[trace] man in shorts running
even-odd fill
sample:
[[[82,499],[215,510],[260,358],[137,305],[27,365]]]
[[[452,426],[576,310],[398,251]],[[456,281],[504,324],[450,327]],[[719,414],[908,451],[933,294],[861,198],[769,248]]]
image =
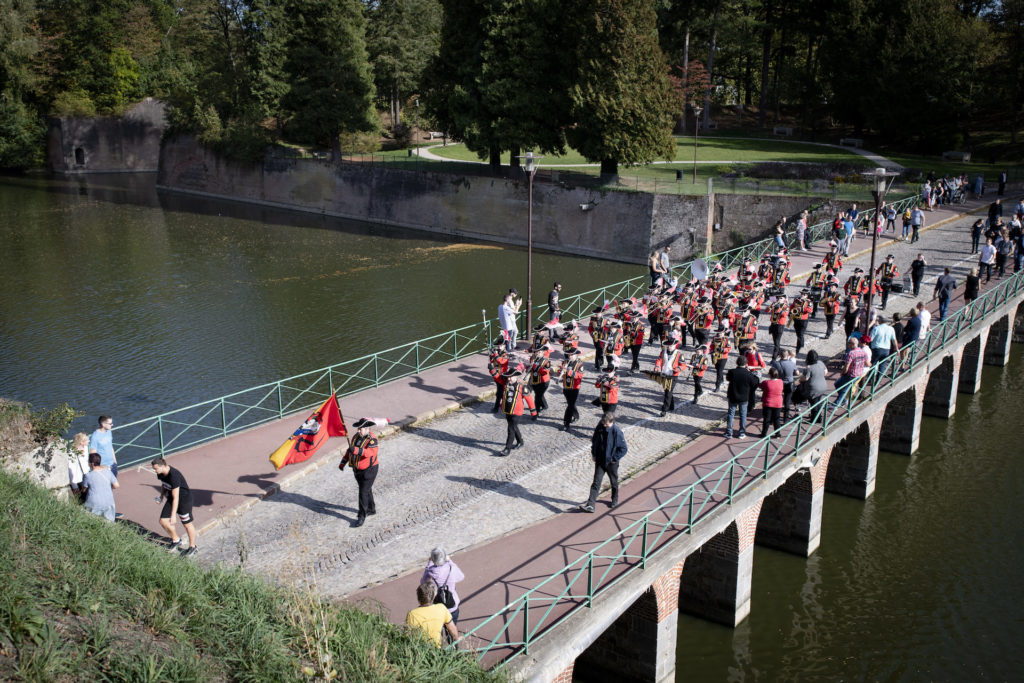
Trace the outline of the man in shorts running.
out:
[[[160,525],[169,535],[169,550],[178,549],[183,557],[191,556],[197,554],[196,533],[192,511],[193,506],[191,492],[185,479],[179,470],[169,466],[161,456],[152,460],[151,464],[162,485],[161,495],[157,498],[157,502],[164,502],[160,520]],[[187,534],[189,543],[188,548],[181,548],[182,541],[176,532],[175,514],[182,523]]]

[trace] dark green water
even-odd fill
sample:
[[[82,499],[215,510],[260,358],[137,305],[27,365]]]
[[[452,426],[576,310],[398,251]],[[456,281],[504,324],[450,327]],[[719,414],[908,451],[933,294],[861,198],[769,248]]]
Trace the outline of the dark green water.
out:
[[[876,491],[867,502],[825,494],[821,546],[811,558],[804,559],[757,547],[754,553],[751,614],[735,631],[686,616],[680,618],[677,681],[1016,681],[1024,677],[1024,593],[1021,507],[1024,503],[1024,448],[1018,428],[1024,416],[1019,398],[1024,390],[1024,347],[1015,344],[1008,368],[985,368],[982,393],[974,396],[959,395],[956,414],[950,421],[925,417],[918,454],[909,457],[883,452],[879,456]]]
[[[513,285],[526,295],[526,250],[432,238],[425,234],[318,216],[155,192],[153,175],[106,175],[57,180],[0,178],[0,395],[47,407],[63,400],[90,414],[82,426],[91,427],[98,413],[111,413],[120,424],[481,321],[481,308],[494,318],[502,296]],[[534,253],[534,302],[543,303],[553,280],[562,280],[565,296],[645,273],[642,267],[540,253]],[[526,225],[509,227],[525,234]]]

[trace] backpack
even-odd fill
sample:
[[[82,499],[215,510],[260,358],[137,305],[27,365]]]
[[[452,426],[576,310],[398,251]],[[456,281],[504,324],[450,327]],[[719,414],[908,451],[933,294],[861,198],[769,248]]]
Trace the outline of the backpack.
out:
[[[443,583],[438,585],[437,592],[435,597],[434,604],[443,604],[450,610],[455,607],[455,599],[450,589],[447,585],[447,581],[451,573],[451,569],[450,566],[448,575]]]

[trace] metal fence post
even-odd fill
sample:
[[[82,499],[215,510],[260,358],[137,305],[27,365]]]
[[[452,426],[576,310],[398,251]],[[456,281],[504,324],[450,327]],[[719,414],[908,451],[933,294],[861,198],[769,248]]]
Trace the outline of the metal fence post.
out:
[[[283,402],[282,391],[280,382],[277,382],[276,385],[277,394],[279,405],[279,418],[283,418]]]
[[[642,569],[646,568],[647,551],[648,543],[648,525],[649,517],[645,517],[643,523],[643,532],[642,539],[641,558],[640,565]]]
[[[222,436],[227,436],[226,424],[225,401],[223,397],[220,400],[220,410],[222,422]]]
[[[166,455],[164,448],[164,440],[162,420],[162,416],[158,416],[157,421],[158,430],[159,450],[160,456],[163,457]]]
[[[588,608],[592,607],[593,599],[593,563],[594,557],[592,552],[589,556],[588,565],[587,588],[587,606]]]
[[[530,600],[528,595],[524,599],[523,619],[524,619],[523,631],[524,653],[529,653],[529,637],[530,633],[529,626],[529,610]]]

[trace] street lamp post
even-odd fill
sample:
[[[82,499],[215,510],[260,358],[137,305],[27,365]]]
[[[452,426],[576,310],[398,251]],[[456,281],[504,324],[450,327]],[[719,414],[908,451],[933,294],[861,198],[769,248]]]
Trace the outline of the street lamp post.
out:
[[[697,184],[697,159],[698,141],[700,124],[700,120],[699,118],[702,111],[702,107],[696,106],[693,108],[695,116],[694,137],[695,137],[694,144],[693,173],[693,184]]]
[[[873,183],[872,195],[875,201],[875,212],[872,218],[872,240],[869,279],[869,289],[867,294],[863,334],[867,336],[872,300],[875,284],[876,253],[878,232],[878,221],[880,214],[881,206],[886,190],[888,174],[884,168],[876,168],[872,172],[864,174],[871,178]]]
[[[532,344],[532,240],[532,192],[534,176],[537,169],[537,162],[543,156],[535,156],[531,151],[523,155],[515,157],[522,160],[524,169],[528,176],[528,243],[527,276],[526,321],[527,333],[527,342]]]

